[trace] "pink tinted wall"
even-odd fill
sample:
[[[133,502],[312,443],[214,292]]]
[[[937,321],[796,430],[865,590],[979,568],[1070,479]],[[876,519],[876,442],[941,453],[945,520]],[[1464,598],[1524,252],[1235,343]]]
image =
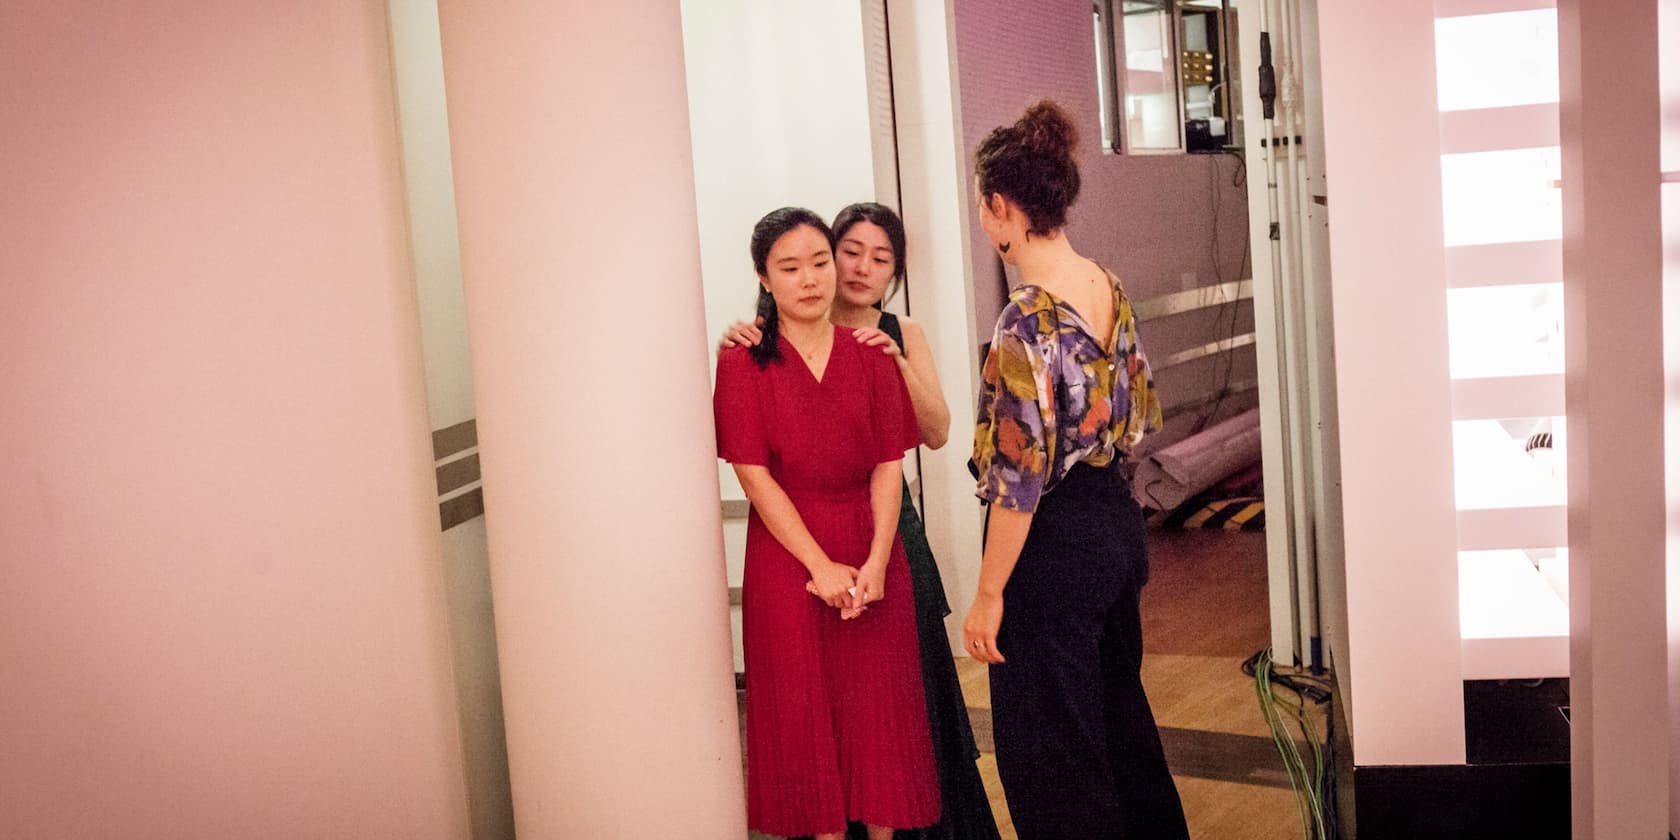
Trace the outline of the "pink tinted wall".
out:
[[[1102,152],[1092,12],[1088,3],[964,0],[955,6],[959,80],[964,138],[970,175],[974,151],[992,128],[1012,123],[1034,102],[1049,97],[1072,113],[1079,131],[1082,189],[1070,216],[1069,234],[1078,250],[1118,273],[1134,300],[1182,290],[1181,274],[1194,271],[1199,286],[1213,283],[1218,272],[1228,281],[1248,277],[1246,250],[1247,200],[1245,189],[1231,184],[1238,163],[1226,155],[1115,155]],[[977,225],[973,225],[978,327],[988,337],[1002,302],[991,249]],[[1217,272],[1215,257],[1215,219],[1218,223]]]
[[[966,159],[964,172],[972,179],[973,153],[992,129],[1015,122],[1030,104],[1049,97],[1068,110],[1077,123],[1082,190],[1070,213],[1068,233],[1076,249],[1117,273],[1134,302],[1184,290],[1187,273],[1194,287],[1249,278],[1247,194],[1237,177],[1241,162],[1226,155],[1115,155],[1102,151],[1093,18],[1090,3],[1005,0],[964,0],[955,4],[957,71]],[[1144,346],[1153,359],[1253,329],[1252,305],[1244,302],[1231,309],[1215,307],[1157,319],[1141,327]],[[1158,372],[1158,383],[1167,406],[1189,403],[1217,390],[1223,381],[1240,381],[1254,377],[1254,349],[1244,348],[1233,352],[1234,369],[1223,358],[1211,357]],[[994,253],[969,209],[977,338],[987,342],[1006,297]],[[1237,412],[1255,403],[1252,395],[1227,401],[1223,413]]]
[[[12,0],[0,6],[0,112],[6,144],[0,163],[0,455],[11,479],[0,486],[0,817],[6,837],[461,837],[468,829],[449,668],[414,288],[408,272],[384,5],[378,2],[236,3],[185,0],[133,5],[55,0]]]

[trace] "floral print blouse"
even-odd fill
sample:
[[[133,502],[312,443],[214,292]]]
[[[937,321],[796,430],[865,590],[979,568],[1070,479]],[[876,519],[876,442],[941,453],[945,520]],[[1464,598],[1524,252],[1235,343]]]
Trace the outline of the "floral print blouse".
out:
[[[1111,272],[1115,312],[1110,354],[1077,312],[1037,286],[1022,286],[1014,292],[999,319],[982,371],[973,457],[979,498],[1015,511],[1034,512],[1042,498],[1079,462],[1104,467],[1123,455],[1147,433],[1162,427],[1162,411],[1147,361],[1140,349],[1131,304]]]

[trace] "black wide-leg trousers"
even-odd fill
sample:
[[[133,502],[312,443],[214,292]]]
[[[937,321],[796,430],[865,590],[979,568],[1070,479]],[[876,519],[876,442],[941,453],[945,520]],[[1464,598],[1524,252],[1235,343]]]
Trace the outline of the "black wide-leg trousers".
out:
[[[1185,818],[1141,680],[1142,642],[1139,597],[1148,575],[1143,517],[1120,467],[1098,468],[1080,464],[1040,500],[1024,549],[1004,591],[1004,613],[997,646],[1007,662],[990,667],[996,759],[1013,823],[1021,840],[1188,839]]]

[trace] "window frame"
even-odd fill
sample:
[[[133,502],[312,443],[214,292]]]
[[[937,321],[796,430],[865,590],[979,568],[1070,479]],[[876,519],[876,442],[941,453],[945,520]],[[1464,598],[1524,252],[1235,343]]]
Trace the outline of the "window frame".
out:
[[[1168,66],[1172,75],[1176,146],[1136,146],[1125,117],[1126,75],[1123,71],[1123,57],[1125,53],[1124,12],[1117,16],[1115,10],[1127,0],[1093,0],[1094,26],[1097,30],[1099,104],[1103,131],[1102,146],[1105,154],[1140,155],[1187,154],[1184,120],[1184,99],[1182,59],[1182,24],[1178,0],[1159,0],[1163,11],[1170,16],[1170,30]]]
[[[1101,125],[1101,144],[1104,154],[1141,155],[1231,153],[1241,147],[1242,130],[1239,74],[1236,59],[1236,8],[1230,0],[1213,0],[1217,6],[1195,0],[1093,0],[1093,37],[1097,58],[1098,109]],[[1139,146],[1126,120],[1125,11],[1126,2],[1146,2],[1168,16],[1171,35],[1168,49],[1176,118],[1176,146]],[[1188,87],[1185,76],[1185,50],[1187,11],[1214,18],[1207,40],[1216,59],[1212,90],[1215,107],[1211,115],[1223,119],[1227,132],[1217,148],[1190,149]]]

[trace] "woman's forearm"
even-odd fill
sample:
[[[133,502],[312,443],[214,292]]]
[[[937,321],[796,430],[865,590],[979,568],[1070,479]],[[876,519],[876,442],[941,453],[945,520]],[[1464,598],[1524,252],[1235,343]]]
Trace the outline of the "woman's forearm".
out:
[[[870,481],[871,510],[874,529],[867,561],[886,563],[898,531],[903,494],[902,483],[902,461],[892,461],[878,464],[873,468]]]
[[[896,358],[909,392],[923,443],[931,449],[939,449],[948,441],[951,417],[933,360],[933,354],[924,332],[919,324],[906,318],[902,320],[904,340],[903,352]]]
[[[734,465],[735,472],[749,500],[770,532],[784,548],[809,570],[819,562],[829,559],[810,533],[791,500],[765,467],[750,465]]]
[[[1000,597],[1023,550],[1034,514],[1011,510],[994,503],[989,508],[986,542],[982,557],[978,588],[978,594],[983,597]]]
[[[943,396],[936,383],[931,384],[916,371],[916,366],[899,357],[899,368],[905,381],[911,400],[922,442],[931,449],[940,449],[949,439],[950,413]]]

